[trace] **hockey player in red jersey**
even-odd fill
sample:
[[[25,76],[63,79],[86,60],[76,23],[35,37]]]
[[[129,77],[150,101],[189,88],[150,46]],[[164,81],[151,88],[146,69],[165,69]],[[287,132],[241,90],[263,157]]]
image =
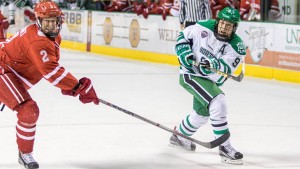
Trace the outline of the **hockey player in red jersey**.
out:
[[[52,85],[61,89],[62,95],[79,96],[79,100],[83,103],[90,103],[99,104],[99,101],[90,79],[85,77],[78,80],[62,66],[58,62],[60,58],[60,44],[61,40],[60,31],[62,24],[62,12],[54,2],[41,2],[36,5],[35,9],[36,23],[25,27],[5,42],[1,44],[0,55],[0,102],[4,103],[10,109],[17,112],[17,120],[16,131],[17,143],[19,151],[19,163],[29,169],[34,169],[39,168],[39,164],[33,159],[32,155],[35,137],[36,125],[39,115],[39,108],[37,104],[31,97],[27,90],[37,84],[41,79],[45,79]]]
[[[173,2],[174,4],[173,0],[166,0],[154,1],[154,2],[150,0],[144,0],[142,1],[137,1],[133,3],[133,13],[134,11],[137,15],[141,15],[141,13],[146,20],[150,14],[161,14],[164,21],[165,19],[166,21],[166,17],[171,14],[170,13],[171,9],[174,8],[172,12],[176,12],[174,11],[177,7],[177,12],[179,7],[174,5]],[[175,0],[177,1],[179,0]]]
[[[246,20],[260,20],[260,0],[241,0],[240,11],[241,19]],[[279,4],[278,0],[271,0],[270,13],[270,19],[275,19],[279,17],[280,17],[281,14],[280,13]]]
[[[269,19],[271,20],[275,20],[281,16],[282,14],[280,11],[279,4],[278,0],[271,0],[271,6],[269,12]]]
[[[170,11],[173,5],[173,0],[161,0],[158,2],[152,2],[149,0],[147,2],[147,7],[144,9],[143,14],[144,18],[147,18],[149,14],[161,14],[164,21],[165,20],[166,20],[167,15],[170,15]]]
[[[0,10],[0,42],[2,42],[6,40],[6,30],[8,29],[9,25],[8,19],[2,15],[1,11]]]
[[[131,9],[130,5],[130,1],[128,0],[112,0],[110,5],[106,6],[105,9],[106,11],[111,12],[119,11],[120,12],[125,12]]]
[[[216,17],[219,11],[226,7],[229,7],[227,6],[237,9],[239,9],[240,1],[241,0],[210,0],[210,4],[212,13],[212,16],[215,20],[216,18]]]
[[[241,0],[240,11],[241,19],[244,20],[260,20],[260,0]]]
[[[138,16],[142,14],[143,14],[144,9],[147,8],[147,0],[142,0],[144,1],[135,1],[133,2],[133,6],[132,11],[138,15]]]

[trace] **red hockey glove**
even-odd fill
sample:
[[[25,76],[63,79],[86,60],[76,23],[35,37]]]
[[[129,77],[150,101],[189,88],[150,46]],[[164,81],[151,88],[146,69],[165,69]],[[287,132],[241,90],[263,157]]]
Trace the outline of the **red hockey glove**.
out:
[[[91,80],[85,77],[79,80],[79,83],[75,86],[73,90],[62,90],[62,94],[64,95],[68,95],[76,97],[78,95],[79,95],[79,99],[82,103],[87,104],[85,103],[95,102],[93,103],[97,105],[99,104],[99,100],[95,91],[91,83]]]

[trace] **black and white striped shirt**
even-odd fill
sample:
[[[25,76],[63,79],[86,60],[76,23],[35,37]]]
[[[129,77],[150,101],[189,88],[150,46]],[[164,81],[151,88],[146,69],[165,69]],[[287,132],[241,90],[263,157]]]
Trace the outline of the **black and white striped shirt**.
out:
[[[211,19],[212,16],[210,7],[209,2],[209,0],[180,0],[180,7],[179,11],[180,13],[179,18],[180,24],[182,24],[186,22],[196,22],[199,20],[204,20]]]

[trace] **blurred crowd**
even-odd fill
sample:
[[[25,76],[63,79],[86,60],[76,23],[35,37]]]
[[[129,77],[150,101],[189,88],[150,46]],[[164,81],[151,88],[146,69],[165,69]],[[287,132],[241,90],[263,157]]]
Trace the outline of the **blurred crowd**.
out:
[[[165,20],[167,16],[179,16],[180,2],[182,0],[52,0],[58,4],[60,8],[65,9],[69,9],[74,10],[78,9],[83,10],[94,10],[112,12],[129,12],[136,13],[137,15],[141,15],[146,19],[152,14],[161,15],[163,20]],[[215,18],[220,10],[227,6],[230,6],[239,10],[242,20],[260,20],[260,6],[261,0],[206,0],[209,1],[213,19]],[[8,18],[9,24],[14,24],[14,13],[16,8],[26,8],[25,12],[24,14],[30,18],[34,19],[34,15],[29,11],[33,11],[34,5],[40,0],[1,0],[1,13]],[[281,12],[279,6],[278,0],[271,0],[271,5],[269,11],[269,15],[275,19],[281,16]]]

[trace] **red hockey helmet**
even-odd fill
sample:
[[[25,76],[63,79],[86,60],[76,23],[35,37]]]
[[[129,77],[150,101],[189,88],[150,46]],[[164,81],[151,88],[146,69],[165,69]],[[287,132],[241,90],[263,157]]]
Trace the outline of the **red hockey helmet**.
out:
[[[40,30],[48,37],[53,39],[54,38],[58,35],[61,29],[62,23],[62,12],[56,3],[49,1],[47,2],[41,2],[37,4],[34,10],[35,15],[37,20],[37,24]]]

